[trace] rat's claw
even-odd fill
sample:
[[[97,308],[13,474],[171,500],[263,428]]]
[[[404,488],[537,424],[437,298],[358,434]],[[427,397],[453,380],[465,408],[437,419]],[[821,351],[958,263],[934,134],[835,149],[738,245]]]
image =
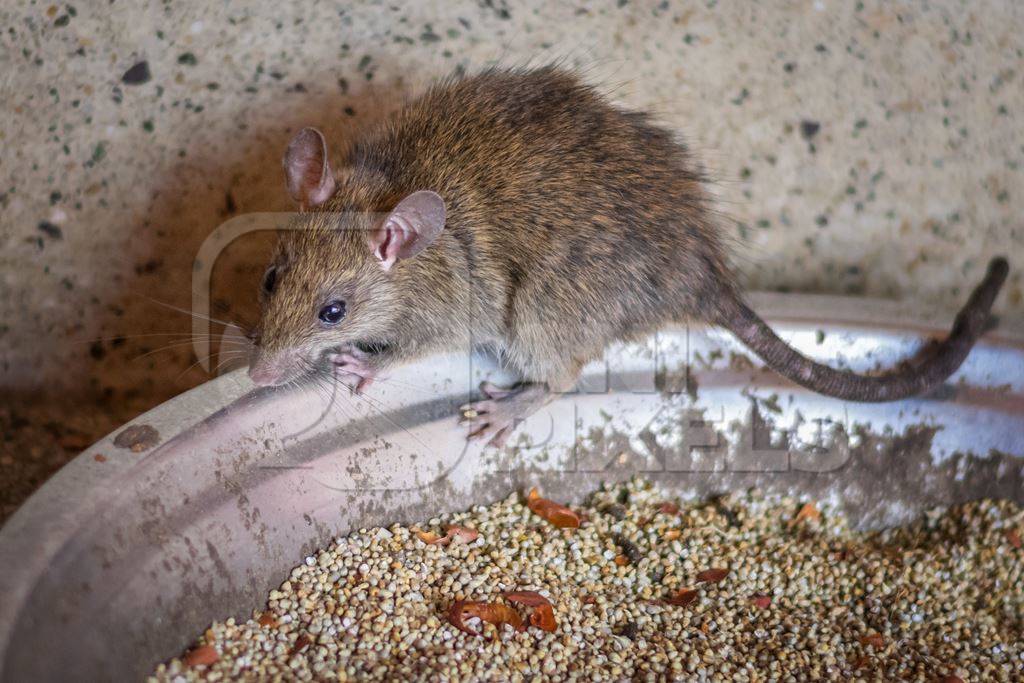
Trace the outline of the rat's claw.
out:
[[[376,369],[367,362],[368,355],[353,349],[329,354],[328,359],[335,369],[335,376],[355,393],[360,394],[371,385],[377,374]]]
[[[459,425],[468,426],[467,440],[486,440],[489,445],[501,447],[514,427],[514,420],[503,416],[499,400],[489,398],[465,404],[459,407]]]
[[[500,448],[504,446],[510,434],[511,434],[515,426],[508,426],[497,431],[497,432],[490,440],[488,444],[496,448]]]
[[[513,430],[515,425],[510,423],[485,421],[483,422],[474,422],[470,430],[467,435],[467,440],[486,440],[489,446],[502,447]]]
[[[369,378],[365,378],[353,373],[338,370],[335,374],[336,379],[342,384],[347,387],[355,394],[361,394],[367,387],[371,385],[373,380]]]

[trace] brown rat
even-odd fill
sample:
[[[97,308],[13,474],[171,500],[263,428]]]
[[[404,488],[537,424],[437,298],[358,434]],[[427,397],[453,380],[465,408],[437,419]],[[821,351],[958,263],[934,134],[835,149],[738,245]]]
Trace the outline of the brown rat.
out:
[[[958,316],[951,332],[921,363],[870,376],[834,369],[806,358],[783,341],[745,304],[727,262],[719,221],[712,210],[700,168],[687,149],[645,115],[616,108],[571,73],[551,67],[532,70],[490,70],[475,76],[444,81],[348,146],[338,172],[331,170],[323,135],[307,127],[293,138],[284,159],[289,191],[304,211],[285,234],[263,282],[263,307],[250,374],[258,384],[279,384],[309,373],[336,372],[358,390],[387,367],[430,353],[477,344],[492,345],[523,380],[510,391],[484,384],[485,399],[470,405],[474,416],[470,435],[501,443],[516,424],[556,393],[572,389],[584,364],[601,357],[609,342],[641,338],[672,323],[705,322],[729,329],[775,371],[816,392],[853,401],[890,401],[931,390],[957,369],[987,325],[990,307],[1007,274],[1006,260],[994,258],[985,277]]]

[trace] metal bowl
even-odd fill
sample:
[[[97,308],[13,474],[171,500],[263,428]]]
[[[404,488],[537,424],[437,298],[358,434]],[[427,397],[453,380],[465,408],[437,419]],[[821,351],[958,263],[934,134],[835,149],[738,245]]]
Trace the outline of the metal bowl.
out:
[[[851,404],[815,396],[763,370],[728,335],[714,330],[680,328],[663,332],[642,343],[610,348],[605,360],[587,367],[581,385],[529,419],[502,452],[467,443],[454,415],[484,377],[502,378],[493,360],[465,351],[408,365],[358,398],[343,390],[254,389],[242,372],[229,373],[167,402],[95,444],[56,474],[0,529],[0,679],[12,681],[115,680],[138,677],[180,651],[213,619],[248,616],[303,558],[333,538],[356,528],[427,518],[491,501],[533,484],[560,500],[577,501],[602,482],[641,474],[686,498],[752,487],[822,502],[845,512],[859,527],[873,528],[905,522],[928,508],[987,496],[1024,500],[1024,330],[1000,329],[987,335],[946,387],[930,396],[888,404]],[[752,302],[788,341],[813,357],[861,371],[888,365],[914,352],[928,335],[944,335],[951,320],[885,301],[763,294]]]

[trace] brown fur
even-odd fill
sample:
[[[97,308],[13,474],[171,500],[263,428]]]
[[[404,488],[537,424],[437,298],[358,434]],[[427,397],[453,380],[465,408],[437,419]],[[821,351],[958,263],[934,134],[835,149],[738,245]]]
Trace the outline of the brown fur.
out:
[[[472,77],[439,83],[346,150],[336,193],[284,236],[275,262],[281,266],[275,293],[268,298],[258,330],[260,355],[291,354],[307,367],[329,348],[352,342],[387,344],[375,361],[381,366],[471,344],[493,344],[525,379],[559,390],[571,388],[584,364],[600,357],[609,342],[640,337],[668,324],[696,320],[744,328],[748,344],[758,343],[735,286],[697,164],[682,145],[642,114],[616,108],[571,74],[551,67],[527,71],[491,70]],[[437,191],[447,204],[447,223],[439,238],[421,254],[382,271],[365,238],[383,217],[398,200],[417,190]],[[338,328],[320,329],[315,315],[320,306],[335,297],[345,300],[349,311]],[[804,373],[802,367],[777,368],[799,382]],[[769,356],[767,347],[753,350]]]
[[[583,364],[599,357],[610,340],[638,337],[670,322],[699,317],[728,275],[717,232],[705,219],[706,194],[686,152],[643,115],[616,109],[570,74],[550,68],[531,72],[491,71],[475,77],[440,84],[352,146],[345,155],[341,183],[335,196],[284,236],[276,261],[284,266],[260,324],[260,343],[266,353],[303,347],[307,354],[327,345],[369,340],[387,342],[400,360],[469,343],[496,344],[525,378],[568,389]],[[373,217],[344,215],[345,231],[332,230],[338,212],[388,211],[404,196],[419,189],[432,189],[447,200],[448,217],[444,233],[425,252],[382,273],[365,242],[364,232],[374,226]],[[331,291],[349,304],[345,321],[335,330],[319,331],[315,315]]]

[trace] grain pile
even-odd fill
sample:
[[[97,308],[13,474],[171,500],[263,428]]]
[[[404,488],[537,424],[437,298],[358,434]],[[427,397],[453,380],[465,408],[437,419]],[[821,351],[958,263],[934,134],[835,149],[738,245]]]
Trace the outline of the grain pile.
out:
[[[391,680],[446,679],[524,680],[539,676],[578,679],[880,680],[957,681],[1020,680],[1024,675],[1024,551],[1021,547],[1024,512],[1011,503],[984,501],[929,515],[913,526],[869,535],[849,532],[842,519],[801,500],[766,500],[755,492],[679,507],[651,485],[637,481],[594,494],[586,507],[571,512],[535,497],[528,507],[519,496],[417,526],[360,530],[301,563],[270,597],[265,611],[240,624],[231,619],[213,624],[184,657],[159,666],[152,680],[325,679]],[[550,600],[555,624],[536,616]],[[476,621],[474,613],[515,625]]]

